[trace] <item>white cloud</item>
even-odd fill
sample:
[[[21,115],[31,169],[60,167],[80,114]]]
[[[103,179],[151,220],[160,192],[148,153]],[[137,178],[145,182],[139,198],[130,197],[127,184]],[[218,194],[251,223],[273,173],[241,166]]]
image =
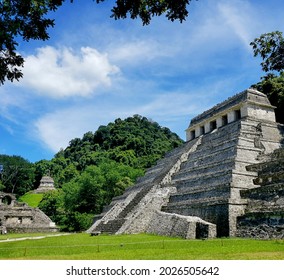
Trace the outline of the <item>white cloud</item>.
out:
[[[114,120],[114,110],[105,110],[99,106],[93,105],[84,105],[76,107],[71,107],[53,112],[45,115],[39,119],[34,123],[35,134],[40,142],[54,152],[58,152],[62,148],[66,148],[70,140],[78,137],[81,138],[85,132],[96,130],[98,126]]]
[[[100,87],[107,87],[111,85],[111,79],[112,75],[118,74],[120,69],[116,66],[111,64],[108,58],[107,54],[101,53],[96,49],[88,47],[82,47],[78,54],[70,49],[64,47],[57,50],[55,47],[48,46],[38,49],[36,55],[31,55],[25,58],[24,78],[22,84],[25,86],[33,89],[42,95],[46,95],[55,98],[59,98],[73,96],[88,96],[92,94]]]
[[[84,130],[85,130],[84,125],[86,122],[85,116],[86,110],[80,108],[74,109],[67,109],[49,114],[47,114],[41,118],[35,123],[35,127],[39,140],[49,147],[48,148],[54,152],[58,152],[61,148],[65,148],[70,140],[76,137],[80,137]]]
[[[225,1],[218,3],[218,9],[223,20],[225,25],[229,25],[231,32],[232,30],[242,42],[246,48],[251,49],[250,45],[249,45],[253,38],[253,35],[259,24],[258,18],[248,1],[239,0],[229,1]]]
[[[149,40],[140,40],[129,42],[124,42],[120,44],[116,44],[116,46],[111,45],[111,51],[109,52],[111,57],[114,61],[118,61],[121,64],[128,64],[126,65],[141,63],[162,57],[168,55],[165,51],[165,47],[162,47],[157,40],[147,39]]]
[[[13,92],[13,88],[9,86],[6,85],[2,88],[0,88],[0,101],[1,99],[0,106],[0,116],[14,123],[19,123],[19,121],[11,111],[11,108],[15,108],[18,113],[21,109],[26,107],[26,102],[24,97],[16,91]]]

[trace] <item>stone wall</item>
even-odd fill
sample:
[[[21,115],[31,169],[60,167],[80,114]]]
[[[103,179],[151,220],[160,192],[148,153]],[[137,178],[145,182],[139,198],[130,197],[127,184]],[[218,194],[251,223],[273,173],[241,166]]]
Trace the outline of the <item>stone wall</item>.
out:
[[[216,225],[208,222],[204,221],[198,217],[186,216],[175,214],[167,213],[160,211],[155,211],[152,217],[152,220],[148,227],[146,231],[148,233],[152,233],[160,235],[181,237],[188,239],[196,239],[212,238],[216,237]]]
[[[257,162],[257,156],[263,152],[263,149],[255,146],[255,139],[259,137],[259,133],[256,129],[257,123],[251,121],[245,118],[229,124],[203,136],[201,142],[196,151],[190,154],[187,161],[183,164],[180,170],[172,177],[178,191],[171,196],[168,204],[161,209],[166,212],[177,213],[183,215],[188,215],[197,216],[209,222],[217,224],[217,228],[218,236],[234,236],[236,225],[236,217],[243,213],[245,205],[239,194],[240,189],[253,187],[253,179],[256,178],[256,172],[246,170],[245,166]]]

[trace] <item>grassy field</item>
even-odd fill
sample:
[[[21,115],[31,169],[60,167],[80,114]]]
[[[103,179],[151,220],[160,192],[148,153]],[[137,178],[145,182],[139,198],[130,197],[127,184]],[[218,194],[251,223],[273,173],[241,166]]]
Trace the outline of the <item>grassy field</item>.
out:
[[[29,206],[34,207],[38,207],[39,204],[43,197],[43,194],[37,194],[29,192],[25,194],[19,198],[19,199],[20,202],[24,202],[28,204]]]
[[[63,260],[139,260],[192,260],[196,259],[203,260],[252,260],[250,259],[280,260],[284,260],[284,240],[272,240],[266,241],[242,239],[224,239],[202,240],[186,240],[175,238],[156,236],[143,234],[135,235],[130,235],[110,236],[104,235],[91,237],[90,235],[82,233],[62,236],[50,237],[37,240],[27,240],[8,242],[0,242],[0,259],[9,259],[54,260],[58,259]],[[16,236],[6,236],[9,238]]]

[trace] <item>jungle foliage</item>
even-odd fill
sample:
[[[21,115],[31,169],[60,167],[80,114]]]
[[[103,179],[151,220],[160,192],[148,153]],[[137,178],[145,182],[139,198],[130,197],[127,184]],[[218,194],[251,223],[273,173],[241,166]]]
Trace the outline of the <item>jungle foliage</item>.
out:
[[[181,139],[167,128],[161,127],[159,124],[139,115],[135,115],[124,120],[118,119],[106,126],[100,126],[95,133],[89,132],[85,133],[82,139],[78,138],[71,140],[68,147],[64,150],[59,152],[55,157],[57,159],[62,157],[66,160],[73,163],[78,170],[84,170],[87,165],[97,164],[108,159],[136,168],[140,168],[144,169],[151,166],[162,156],[168,151],[176,147],[182,143]]]
[[[39,208],[43,210],[47,215],[63,229],[69,231],[78,231],[86,229],[91,225],[94,215],[100,213],[105,205],[109,204],[112,198],[122,194],[126,188],[134,184],[137,178],[143,175],[146,169],[151,166],[167,152],[183,143],[181,139],[167,128],[161,126],[157,123],[138,115],[124,119],[117,119],[107,125],[101,126],[94,132],[86,132],[82,138],[76,138],[70,141],[67,148],[58,152],[52,160],[42,160],[32,164],[20,157],[14,156],[0,156],[0,163],[3,167],[1,181],[2,190],[19,196],[38,187],[42,176],[49,174],[53,177],[57,191],[46,193],[39,204]]]

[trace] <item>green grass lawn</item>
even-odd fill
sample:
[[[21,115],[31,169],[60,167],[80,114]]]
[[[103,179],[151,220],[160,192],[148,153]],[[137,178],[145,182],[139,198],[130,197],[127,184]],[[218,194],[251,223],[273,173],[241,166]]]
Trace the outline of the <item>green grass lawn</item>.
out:
[[[43,194],[37,194],[29,192],[25,194],[19,198],[19,199],[20,202],[24,202],[28,204],[29,206],[34,207],[38,207],[39,204],[43,197]]]
[[[0,259],[23,259],[42,260],[49,259],[54,260],[58,259],[63,260],[154,260],[209,260],[243,260],[260,259],[271,260],[273,259],[284,260],[284,240],[273,240],[265,241],[261,240],[237,239],[190,240],[142,234],[134,235],[126,235],[110,236],[104,235],[91,237],[90,235],[82,233],[62,236],[50,237],[37,240],[26,240],[0,243]]]

